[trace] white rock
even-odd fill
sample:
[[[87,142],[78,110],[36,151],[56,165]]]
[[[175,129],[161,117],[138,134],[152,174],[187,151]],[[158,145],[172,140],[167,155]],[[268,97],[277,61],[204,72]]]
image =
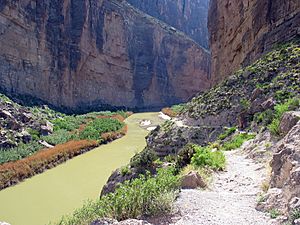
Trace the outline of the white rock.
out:
[[[171,117],[161,112],[160,111],[159,116],[160,118],[166,120],[171,120]]]

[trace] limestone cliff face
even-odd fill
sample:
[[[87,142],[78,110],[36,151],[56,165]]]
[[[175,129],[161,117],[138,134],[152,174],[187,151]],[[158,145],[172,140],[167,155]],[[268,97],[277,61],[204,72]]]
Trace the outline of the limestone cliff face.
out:
[[[294,37],[300,33],[300,1],[298,0],[234,0],[211,0],[209,14],[209,20],[208,24],[210,36],[210,43],[212,58],[212,73],[215,77],[215,81],[219,81],[241,67],[249,64],[259,57],[262,53],[271,49],[273,45],[282,42],[287,41]]]
[[[199,91],[209,88],[210,84],[209,68],[210,62],[210,55],[190,39],[153,18],[140,12],[124,1],[110,0],[45,0],[39,1],[25,0],[0,1],[0,88],[8,94],[34,97],[42,100],[57,107],[75,111],[86,111],[92,109],[119,107],[124,107],[132,109],[142,109],[158,107],[187,100]]]
[[[126,0],[131,4],[146,13],[165,22],[166,23],[185,33],[186,34],[198,43],[205,48],[208,48],[208,35],[207,22],[208,12],[209,0],[150,0]]]

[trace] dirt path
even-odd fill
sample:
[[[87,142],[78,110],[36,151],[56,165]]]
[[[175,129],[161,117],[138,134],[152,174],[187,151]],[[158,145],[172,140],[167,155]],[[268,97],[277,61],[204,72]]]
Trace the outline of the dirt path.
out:
[[[256,199],[265,174],[265,168],[260,164],[255,164],[252,160],[248,159],[238,151],[234,151],[230,152],[226,152],[227,162],[227,168],[225,172],[217,174],[212,185],[211,190],[202,191],[200,190],[183,190],[175,206],[180,209],[181,218],[173,225],[270,225],[272,224],[270,220],[265,214],[255,210]]]

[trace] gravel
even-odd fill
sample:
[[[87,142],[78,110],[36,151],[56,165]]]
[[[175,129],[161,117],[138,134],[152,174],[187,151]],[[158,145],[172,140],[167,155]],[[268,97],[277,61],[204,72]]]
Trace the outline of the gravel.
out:
[[[275,223],[265,214],[256,210],[255,207],[257,199],[257,195],[260,190],[261,185],[265,177],[266,173],[265,167],[261,164],[255,163],[250,159],[248,159],[238,151],[232,151],[230,152],[226,152],[227,164],[227,171],[216,174],[214,181],[210,190],[183,190],[180,195],[176,203],[176,207],[179,212],[180,216],[175,216],[169,224],[176,225],[260,225],[270,225]]]

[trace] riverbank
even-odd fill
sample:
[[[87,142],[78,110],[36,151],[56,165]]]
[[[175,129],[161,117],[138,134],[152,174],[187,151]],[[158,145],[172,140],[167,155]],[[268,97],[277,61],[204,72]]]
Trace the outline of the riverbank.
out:
[[[22,159],[5,163],[0,166],[0,190],[16,184],[26,179],[34,176],[54,167],[88,151],[102,144],[106,144],[121,137],[127,133],[127,125],[123,123],[123,122],[129,113],[124,113],[125,115],[109,113],[106,114],[84,115],[84,119],[77,117],[72,117],[72,119],[67,119],[63,118],[58,120],[54,120],[55,124],[54,129],[54,133],[45,137],[43,139],[46,145],[51,147],[41,149],[35,153]],[[11,150],[9,149],[4,151],[10,153]],[[79,120],[81,125],[76,121],[75,123],[74,120]],[[51,144],[45,142],[45,140],[50,141]],[[61,129],[71,127],[71,129]],[[55,146],[50,145],[55,143]]]
[[[15,186],[0,191],[0,202],[5,204],[0,204],[0,219],[14,225],[38,225],[47,224],[50,220],[54,221],[58,219],[63,215],[71,213],[74,209],[78,208],[88,199],[96,199],[99,195],[102,188],[106,182],[112,171],[127,164],[134,154],[144,148],[146,144],[145,137],[149,132],[145,129],[140,127],[141,120],[150,120],[153,126],[162,122],[158,117],[158,113],[137,113],[124,120],[128,127],[127,135],[106,145],[103,145],[91,151],[77,157],[41,174],[31,178]]]

